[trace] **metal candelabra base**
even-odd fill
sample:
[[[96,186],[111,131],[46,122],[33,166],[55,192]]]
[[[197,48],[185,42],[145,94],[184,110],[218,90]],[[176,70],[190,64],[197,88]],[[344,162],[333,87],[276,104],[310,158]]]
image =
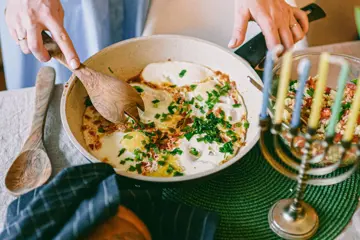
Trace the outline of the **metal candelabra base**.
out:
[[[308,239],[312,237],[316,232],[318,228],[319,224],[319,219],[315,209],[305,202],[303,201],[298,202],[299,206],[298,209],[293,209],[294,199],[282,199],[273,205],[269,212],[268,217],[268,221],[271,229],[275,233],[282,238],[287,239]],[[299,210],[299,213],[294,214],[294,212]]]
[[[312,167],[311,163],[315,160],[312,155],[312,146],[315,141],[315,137],[316,130],[310,128],[306,134],[301,133],[297,130],[288,128],[282,124],[272,126],[271,119],[269,116],[267,119],[260,120],[261,133],[260,140],[260,147],[263,154],[268,163],[276,170],[282,174],[292,179],[297,180],[296,194],[294,198],[290,199],[283,199],[274,204],[270,210],[268,216],[269,225],[273,232],[283,239],[310,239],[316,232],[319,225],[319,218],[314,208],[307,203],[303,201],[304,192],[307,184],[322,186],[335,184],[343,181],[350,177],[357,169],[360,159],[360,143],[357,147],[356,160],[353,165],[344,172],[339,174],[331,175],[339,167],[351,145],[350,143],[334,144],[330,141],[323,141],[322,145],[327,146],[322,158],[331,156],[331,149],[336,148],[336,152],[342,157],[334,157],[339,160],[331,166],[319,167]],[[294,146],[291,144],[290,152],[285,150],[283,146],[279,141],[280,135],[284,128],[292,139],[300,135],[306,139],[306,143],[303,149],[303,155],[296,157]],[[271,144],[266,143],[265,138],[273,138]]]

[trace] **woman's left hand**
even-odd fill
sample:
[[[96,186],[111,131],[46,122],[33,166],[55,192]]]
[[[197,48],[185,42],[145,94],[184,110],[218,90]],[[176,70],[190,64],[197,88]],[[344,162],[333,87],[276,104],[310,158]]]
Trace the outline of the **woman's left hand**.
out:
[[[303,38],[307,32],[309,23],[306,13],[298,8],[293,7],[289,5],[283,0],[235,0],[235,14],[232,38],[229,43],[229,48],[235,48],[240,46],[244,42],[245,36],[247,30],[248,22],[252,20],[256,21],[260,27],[265,37],[268,49],[272,48],[278,44],[282,44],[287,49],[291,48],[295,43]]]

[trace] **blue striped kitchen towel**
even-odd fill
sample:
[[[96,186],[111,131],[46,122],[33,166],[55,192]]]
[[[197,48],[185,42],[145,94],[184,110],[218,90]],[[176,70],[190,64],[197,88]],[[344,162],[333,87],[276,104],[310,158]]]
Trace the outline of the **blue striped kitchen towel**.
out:
[[[161,190],[123,190],[121,186],[122,180],[108,164],[98,163],[96,164],[89,164],[67,168],[63,170],[51,181],[45,185],[19,197],[10,204],[8,208],[6,222],[0,235],[0,239],[78,239],[86,237],[94,228],[116,213],[120,204],[132,210],[147,226],[153,239],[205,239],[213,239],[219,220],[218,214],[187,206],[161,200]]]

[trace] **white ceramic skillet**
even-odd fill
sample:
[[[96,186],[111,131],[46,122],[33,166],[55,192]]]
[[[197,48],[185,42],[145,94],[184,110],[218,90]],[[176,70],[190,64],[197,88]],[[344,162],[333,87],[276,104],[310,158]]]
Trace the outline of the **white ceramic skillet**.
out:
[[[85,64],[97,71],[110,74],[109,66],[115,75],[122,79],[128,79],[138,74],[148,63],[160,62],[169,60],[184,61],[198,63],[206,66],[214,70],[218,70],[229,75],[232,80],[236,82],[238,90],[243,96],[248,112],[248,120],[250,124],[247,135],[246,144],[238,153],[234,158],[223,164],[210,170],[196,174],[177,177],[164,178],[144,176],[117,170],[118,174],[134,179],[151,182],[179,182],[201,178],[223,170],[242,158],[256,143],[259,137],[258,116],[261,107],[262,93],[255,88],[247,79],[247,75],[251,77],[261,84],[260,78],[249,64],[244,60],[228,50],[206,41],[183,36],[167,35],[158,35],[154,36],[137,38],[117,43],[106,48],[88,59]],[[84,100],[87,95],[85,89],[79,80],[73,75],[69,80],[65,88],[61,103],[61,117],[63,125],[70,139],[77,149],[89,160],[95,163],[100,161],[90,154],[85,143],[81,129],[82,123],[82,117],[85,109]]]

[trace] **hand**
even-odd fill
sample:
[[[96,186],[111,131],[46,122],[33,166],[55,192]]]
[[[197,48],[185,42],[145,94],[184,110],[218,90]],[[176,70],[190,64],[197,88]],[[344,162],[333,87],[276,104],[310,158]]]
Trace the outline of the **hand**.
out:
[[[64,12],[60,0],[8,0],[7,4],[5,17],[8,28],[12,37],[20,47],[23,53],[27,54],[31,53],[40,61],[44,62],[49,61],[51,57],[44,46],[41,34],[43,30],[49,30],[54,41],[58,44],[64,55],[69,66],[74,69],[79,68],[80,62],[71,40],[63,26]]]
[[[260,27],[265,37],[268,50],[281,43],[287,49],[291,48],[293,44],[302,39],[308,31],[308,25],[309,25],[307,16],[305,12],[297,8],[295,8],[289,5],[283,0],[235,0],[235,14],[232,38],[229,43],[229,48],[235,48],[241,45],[244,41],[245,35],[247,30],[248,22],[252,20],[256,21]]]

